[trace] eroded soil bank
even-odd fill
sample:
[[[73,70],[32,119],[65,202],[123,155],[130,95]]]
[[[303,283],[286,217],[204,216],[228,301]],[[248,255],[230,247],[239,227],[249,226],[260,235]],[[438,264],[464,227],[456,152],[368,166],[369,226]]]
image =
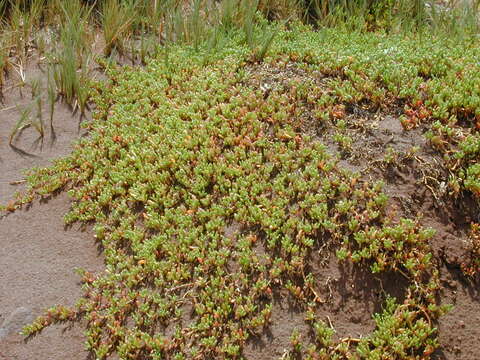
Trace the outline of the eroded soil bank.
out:
[[[445,316],[438,323],[440,347],[433,355],[433,359],[449,359],[475,360],[480,352],[480,281],[479,277],[469,278],[461,271],[461,264],[469,255],[469,224],[473,221],[480,221],[480,210],[474,200],[468,197],[457,199],[448,196],[443,188],[449,176],[443,169],[441,156],[429,146],[425,138],[426,126],[406,131],[398,119],[403,111],[401,106],[391,108],[386,112],[374,109],[368,104],[341,108],[349,128],[345,130],[353,140],[348,149],[342,148],[334,138],[338,128],[319,123],[306,103],[300,105],[304,109],[298,121],[303,132],[328,146],[330,153],[337,156],[342,167],[362,173],[365,178],[372,182],[381,179],[385,182],[385,191],[391,202],[391,211],[395,216],[418,217],[422,219],[422,224],[436,229],[436,235],[429,244],[439,265],[442,288],[439,295],[441,303],[453,305],[453,309]],[[402,300],[407,283],[398,273],[375,276],[354,266],[343,266],[337,262],[334,252],[324,249],[313,262],[319,265],[313,272],[321,285],[319,295],[324,302],[318,315],[334,328],[338,339],[354,336],[363,337],[374,329],[373,314],[381,311],[383,296],[388,293]],[[303,313],[293,304],[286,291],[282,296],[278,296],[275,305],[273,326],[259,338],[253,338],[245,352],[254,359],[274,359],[288,353],[290,336],[295,328],[299,329],[307,339],[312,335],[305,326]],[[251,67],[249,84],[267,94],[271,91],[290,92],[293,84],[312,82],[321,87],[329,80],[319,73],[309,74],[294,65],[281,69],[264,64]]]

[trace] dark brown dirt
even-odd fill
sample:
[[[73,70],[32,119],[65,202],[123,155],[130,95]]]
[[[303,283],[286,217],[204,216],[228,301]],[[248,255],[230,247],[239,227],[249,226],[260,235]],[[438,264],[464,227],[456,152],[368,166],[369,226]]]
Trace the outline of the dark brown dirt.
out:
[[[103,260],[96,247],[92,233],[88,230],[81,230],[77,226],[67,230],[64,226],[63,215],[69,210],[70,202],[65,193],[47,201],[35,202],[30,208],[13,213],[0,220],[0,360],[32,360],[59,359],[85,360],[88,354],[84,350],[82,330],[81,324],[67,324],[55,326],[47,329],[38,336],[26,342],[17,332],[47,308],[57,304],[73,305],[82,293],[78,275],[74,271],[78,266],[91,271],[100,271],[103,266]],[[17,88],[5,92],[5,101],[0,107],[0,203],[4,204],[13,197],[14,191],[21,189],[23,185],[11,185],[11,182],[22,180],[22,170],[37,166],[44,166],[50,164],[51,160],[68,154],[71,150],[72,141],[81,135],[78,124],[79,116],[73,116],[68,107],[58,102],[55,110],[54,123],[56,141],[51,145],[51,135],[48,131],[41,147],[36,130],[32,127],[28,128],[15,140],[16,150],[9,146],[9,136],[19,117],[16,105],[21,106],[30,102],[30,89],[25,87],[22,98]],[[27,71],[27,82],[34,77],[41,77],[42,73],[35,67]],[[42,113],[47,125],[49,116],[45,105]],[[10,79],[11,84],[17,79]]]
[[[245,347],[243,353],[246,359],[279,359],[290,350],[290,339],[292,332],[296,329],[300,331],[304,334],[308,331],[308,326],[305,322],[303,312],[299,310],[291,300],[284,300],[289,298],[289,293],[284,293],[276,297],[272,309],[272,325],[263,332],[260,336],[251,338]]]

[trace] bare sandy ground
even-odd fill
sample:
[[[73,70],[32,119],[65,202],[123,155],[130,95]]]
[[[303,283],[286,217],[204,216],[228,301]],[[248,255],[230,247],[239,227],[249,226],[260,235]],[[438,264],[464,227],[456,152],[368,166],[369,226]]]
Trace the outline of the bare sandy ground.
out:
[[[89,354],[84,349],[83,328],[78,324],[73,326],[66,324],[48,328],[38,336],[26,342],[18,333],[24,325],[30,322],[47,308],[57,304],[73,305],[82,293],[78,275],[74,271],[78,266],[94,272],[103,267],[103,260],[96,247],[92,233],[87,229],[81,229],[77,226],[69,229],[64,227],[63,216],[69,209],[69,200],[65,193],[56,197],[41,203],[37,201],[28,209],[18,211],[0,219],[0,360],[54,360],[58,359],[85,360]],[[36,166],[44,166],[50,164],[51,160],[68,154],[71,150],[72,141],[81,135],[78,125],[78,116],[73,116],[67,106],[58,105],[55,113],[54,122],[56,137],[55,143],[51,144],[51,134],[47,133],[42,148],[38,142],[34,147],[38,134],[32,127],[25,130],[15,142],[16,146],[23,151],[16,151],[8,144],[10,134],[20,116],[16,105],[28,104],[30,100],[28,89],[24,89],[22,98],[17,90],[6,94],[3,104],[0,104],[0,203],[4,203],[13,197],[14,191],[22,189],[22,184],[13,185],[9,184],[22,179],[22,170]],[[50,116],[44,111],[44,120]]]

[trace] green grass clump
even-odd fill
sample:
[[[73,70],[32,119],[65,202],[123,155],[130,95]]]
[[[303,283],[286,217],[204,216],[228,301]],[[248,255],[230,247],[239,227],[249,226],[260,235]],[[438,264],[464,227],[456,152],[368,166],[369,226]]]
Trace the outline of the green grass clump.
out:
[[[124,52],[124,45],[125,37],[131,32],[130,29],[135,16],[135,3],[130,1],[121,2],[117,0],[107,0],[103,2],[101,12],[101,17],[102,31],[105,43],[104,50],[105,55],[109,56],[115,48],[119,52]]]
[[[281,31],[265,59],[267,65],[281,70],[292,64],[313,77],[314,70],[329,78],[324,88],[314,82],[292,83],[288,89],[274,88],[268,95],[250,83],[251,52],[240,31],[214,55],[187,47],[173,47],[169,56],[150,60],[143,71],[136,68],[111,68],[108,82],[97,84],[93,96],[96,109],[89,136],[79,141],[73,153],[50,168],[34,170],[29,177],[30,191],[20,203],[67,188],[75,202],[66,222],[94,222],[96,236],[104,248],[106,271],[96,275],[83,271],[84,294],[74,308],[53,310],[23,331],[30,336],[52,322],[83,318],[87,320],[87,347],[101,360],[115,353],[122,358],[240,358],[245,341],[271,324],[273,295],[288,289],[314,330],[321,325],[315,315],[318,306],[317,283],[311,273],[313,253],[325,245],[336,248],[338,257],[369,267],[375,273],[387,271],[402,274],[410,284],[403,305],[388,300],[385,312],[375,317],[377,329],[364,340],[331,344],[324,338],[318,351],[345,357],[352,350],[362,360],[386,350],[395,360],[421,354],[424,360],[437,347],[435,321],[445,310],[437,305],[438,273],[427,245],[435,231],[423,228],[417,219],[395,219],[387,213],[388,198],[382,191],[382,183],[371,184],[359,174],[343,170],[323,143],[304,134],[302,115],[307,107],[323,121],[344,116],[339,106],[367,100],[375,106],[386,106],[399,97],[413,104],[424,78],[419,74],[424,65],[420,61],[427,52],[413,40],[327,31],[315,33],[301,27],[293,31]],[[401,52],[402,65],[389,51]],[[432,101],[429,112],[436,109]]]

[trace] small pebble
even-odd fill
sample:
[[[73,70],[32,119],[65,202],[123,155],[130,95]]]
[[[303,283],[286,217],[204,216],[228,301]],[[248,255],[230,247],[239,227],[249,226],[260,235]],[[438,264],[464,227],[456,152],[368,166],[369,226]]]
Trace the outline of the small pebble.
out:
[[[20,332],[24,326],[32,322],[35,318],[35,317],[30,309],[23,307],[19,307],[13,311],[10,315],[6,317],[0,327],[0,339],[9,335],[9,334],[16,333]]]
[[[357,324],[361,322],[361,316],[357,315],[352,315],[350,319],[351,322]]]
[[[457,287],[457,283],[455,281],[451,280],[450,279],[447,283],[450,288],[456,289]]]

